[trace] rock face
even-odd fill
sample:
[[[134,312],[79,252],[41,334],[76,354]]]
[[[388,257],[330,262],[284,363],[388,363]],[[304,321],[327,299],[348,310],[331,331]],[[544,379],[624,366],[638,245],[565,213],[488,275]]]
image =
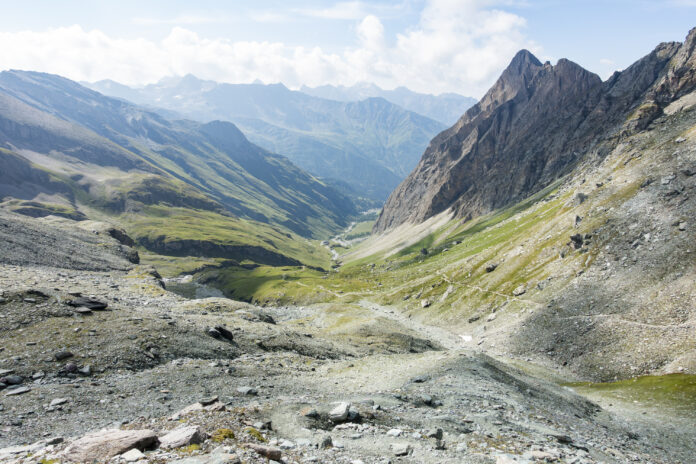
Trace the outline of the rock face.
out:
[[[660,114],[667,105],[696,86],[694,48],[696,40],[696,30],[692,30],[684,44],[674,43],[661,44],[654,51],[622,72],[618,72],[605,82],[573,62],[562,58],[554,67],[549,63],[542,64],[527,50],[520,51],[495,84],[477,105],[468,110],[456,124],[433,139],[416,168],[389,197],[373,231],[380,233],[405,223],[419,223],[450,208],[457,218],[468,219],[519,201],[542,189],[566,174],[582,160],[607,154],[601,142],[619,136],[627,131],[639,130]]]
[[[144,450],[154,446],[158,443],[157,435],[152,430],[104,430],[99,432],[86,435],[67,448],[64,455],[65,459],[71,462],[83,462],[106,461],[115,456],[126,452],[132,449]]]

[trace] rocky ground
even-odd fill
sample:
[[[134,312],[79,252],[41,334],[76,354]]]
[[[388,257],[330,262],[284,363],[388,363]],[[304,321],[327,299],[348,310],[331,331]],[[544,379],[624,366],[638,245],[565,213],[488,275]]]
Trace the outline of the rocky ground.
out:
[[[612,413],[556,384],[533,376],[468,347],[445,329],[423,326],[394,310],[371,303],[282,308],[260,308],[222,298],[187,300],[164,289],[156,270],[138,265],[126,237],[97,224],[79,228],[71,220],[31,219],[0,212],[0,444],[1,462],[179,462],[183,463],[266,462],[267,457],[284,462],[386,463],[631,462],[689,462],[693,452],[692,427],[681,427],[681,435]]]

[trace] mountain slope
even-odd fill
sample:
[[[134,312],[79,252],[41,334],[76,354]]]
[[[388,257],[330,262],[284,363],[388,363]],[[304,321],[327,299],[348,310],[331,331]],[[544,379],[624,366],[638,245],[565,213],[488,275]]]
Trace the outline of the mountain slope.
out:
[[[375,227],[375,232],[382,232],[406,222],[417,223],[449,209],[459,218],[468,219],[521,200],[538,191],[569,172],[585,156],[606,154],[608,149],[600,143],[620,135],[622,131],[636,129],[650,119],[645,111],[651,107],[649,94],[657,83],[657,79],[665,73],[679,50],[689,46],[685,44],[660,44],[652,53],[624,71],[603,82],[595,75],[564,59],[553,66],[541,63],[527,51],[520,52],[488,93],[453,126],[433,139],[417,167],[401,185],[391,194]]]
[[[109,81],[95,83],[90,86],[101,92],[141,104],[176,112],[193,119],[207,121],[219,119],[233,122],[255,143],[287,156],[301,167],[318,176],[343,181],[361,195],[382,202],[389,193],[415,166],[420,155],[430,139],[445,127],[441,123],[399,107],[378,97],[356,102],[340,102],[315,97],[289,90],[282,85],[241,84],[235,85],[203,81],[189,75],[182,78],[171,78],[141,89],[131,89]]]
[[[329,266],[328,252],[306,238],[324,238],[343,228],[355,212],[355,206],[345,196],[293,165],[287,158],[270,153],[250,143],[234,125],[228,122],[214,121],[205,124],[191,121],[171,121],[125,102],[104,96],[61,77],[33,72],[8,71],[0,74],[0,205],[13,211],[33,216],[57,215],[80,220],[87,218],[107,221],[123,226],[144,249],[164,255],[201,257],[202,261],[180,262],[186,269],[228,261],[228,265],[248,261],[259,264]]]
[[[66,79],[38,73],[5,72],[0,75],[0,101],[4,108],[0,116],[0,132],[7,147],[44,154],[56,151],[53,160],[69,158],[101,166],[161,175],[184,182],[218,203],[220,208],[242,217],[283,225],[304,236],[324,236],[346,224],[346,216],[353,213],[353,207],[347,199],[294,166],[286,158],[272,154],[250,143],[233,124],[216,121],[205,124],[188,121],[170,121],[122,101],[106,97]]]
[[[392,90],[385,90],[373,84],[367,83],[359,83],[349,87],[326,85],[312,88],[304,86],[299,90],[309,95],[337,101],[359,101],[370,98],[378,97],[409,110],[440,122],[448,126],[456,122],[465,111],[476,103],[476,99],[452,93],[446,93],[438,95],[425,94],[414,92],[404,87],[399,87]]]
[[[417,194],[411,210],[404,206],[406,220],[393,224],[340,257],[346,263],[335,279],[321,284],[358,301],[368,298],[400,307],[408,316],[449,328],[468,342],[499,355],[538,363],[581,380],[607,382],[647,375],[672,374],[665,382],[694,381],[682,374],[696,375],[696,291],[693,285],[696,274],[693,219],[696,213],[696,28],[683,43],[664,44],[626,70],[603,82],[568,62],[545,66],[522,51],[484,100],[432,144],[416,174],[441,177],[462,192],[448,204],[421,221]],[[534,182],[513,182],[513,191],[506,191],[504,171],[497,163]],[[457,165],[477,167],[473,160],[491,164],[477,173],[484,177],[478,183]],[[565,150],[575,154],[555,173],[548,170]],[[646,388],[635,394],[663,401],[673,390],[657,393]],[[531,127],[549,150],[534,152]],[[521,148],[519,153],[507,147],[514,134]],[[549,111],[566,127],[559,127],[546,118]],[[380,220],[397,217],[388,210],[391,200]],[[529,164],[528,154],[536,154],[537,164]],[[421,195],[429,206],[436,196]],[[453,184],[465,178],[469,185]]]

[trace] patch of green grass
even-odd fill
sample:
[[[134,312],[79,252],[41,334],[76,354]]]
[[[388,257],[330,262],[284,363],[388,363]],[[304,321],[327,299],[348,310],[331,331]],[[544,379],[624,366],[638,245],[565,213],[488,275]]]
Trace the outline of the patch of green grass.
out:
[[[192,454],[197,451],[201,451],[201,446],[198,444],[192,444],[187,446],[179,448],[178,451],[183,454]]]
[[[33,201],[11,200],[5,204],[9,210],[19,214],[37,218],[52,215],[75,220],[84,220],[88,218],[73,206],[54,203],[49,203]]]
[[[251,262],[255,262],[254,253],[249,247],[257,248],[292,259],[312,267],[328,268],[330,261],[330,254],[318,242],[303,238],[282,229],[255,221],[223,215],[212,211],[154,205],[145,207],[141,214],[124,214],[119,219],[136,241],[161,255],[194,256],[209,258],[230,258],[242,261],[247,258]],[[231,248],[235,247],[240,251],[233,256],[219,256],[224,253],[223,247]],[[186,247],[192,247],[191,253],[187,253]]]
[[[565,384],[582,394],[596,395],[658,409],[666,409],[679,415],[696,417],[696,375],[682,374],[670,374],[659,376],[644,376],[615,382],[603,383],[591,383],[587,382]]]
[[[244,428],[244,432],[261,442],[264,443],[267,441],[265,437],[258,430],[253,427],[248,427]]]
[[[168,256],[151,252],[145,249],[141,248],[139,254],[141,260],[141,264],[150,265],[156,268],[163,277],[173,277],[200,272],[206,269],[218,268],[226,266],[230,261],[223,258],[211,258],[190,256],[185,258],[174,256]]]
[[[371,234],[373,225],[377,221],[374,219],[370,220],[357,223],[350,232],[346,234],[345,239],[347,240],[351,240],[368,236]]]
[[[229,439],[231,440],[235,439],[235,433],[230,429],[225,428],[221,428],[216,430],[211,436],[211,440],[216,443],[221,443]]]

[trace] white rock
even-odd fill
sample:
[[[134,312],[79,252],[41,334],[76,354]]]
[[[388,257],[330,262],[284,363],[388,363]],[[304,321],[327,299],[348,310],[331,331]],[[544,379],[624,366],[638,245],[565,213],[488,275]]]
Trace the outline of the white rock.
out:
[[[399,444],[393,444],[392,446],[392,450],[395,456],[406,456],[410,454],[412,450],[412,448],[409,444],[403,443]]]
[[[515,296],[520,296],[526,293],[526,289],[524,285],[521,285],[514,289],[513,294]]]
[[[399,436],[404,432],[400,429],[390,429],[386,434],[386,435],[394,437],[397,437]]]
[[[64,404],[68,402],[70,400],[67,398],[57,398],[51,401],[49,406],[52,407],[58,406]]]
[[[161,444],[161,448],[166,449],[173,449],[194,444],[200,444],[207,438],[206,435],[199,426],[187,426],[183,427],[180,427],[159,438]]]
[[[279,447],[282,449],[294,449],[296,445],[292,442],[288,440],[283,440],[279,443]]]
[[[340,422],[344,421],[348,418],[350,410],[351,403],[347,402],[340,402],[335,408],[330,411],[329,415],[329,419],[333,422]]]
[[[145,458],[145,456],[140,450],[136,449],[132,449],[121,455],[122,458],[127,462],[134,462],[139,460]]]

